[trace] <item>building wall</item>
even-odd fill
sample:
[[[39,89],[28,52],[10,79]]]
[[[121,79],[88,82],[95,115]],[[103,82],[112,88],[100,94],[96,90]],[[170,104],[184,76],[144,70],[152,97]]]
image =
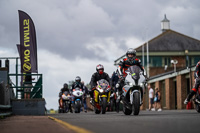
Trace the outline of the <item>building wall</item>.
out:
[[[149,69],[149,73],[150,77],[153,76],[167,72],[174,70],[174,66],[172,63],[172,66],[168,66],[166,70],[165,69],[164,67],[150,67]],[[178,69],[186,67],[186,57],[184,56],[173,56],[172,55],[171,60],[177,60],[178,62],[176,66],[176,70],[178,70]]]
[[[187,85],[187,82],[185,76],[186,75],[179,75],[176,77],[177,83],[177,109],[185,109],[186,107],[183,102],[184,102],[184,101],[187,96],[187,87],[186,89]]]
[[[189,87],[190,89],[193,88],[194,82],[194,71],[191,71],[191,76],[190,73],[182,74],[176,76],[172,78],[168,78],[163,81],[164,80],[154,82],[150,84],[153,89],[155,90],[155,88],[159,88],[160,92],[162,97],[161,97],[161,107],[165,109],[186,109],[186,105],[184,105],[184,101],[186,98],[188,94],[187,88]],[[143,109],[148,108],[148,102],[146,99],[142,101],[144,101],[144,105]],[[190,83],[188,83],[187,78],[191,79]],[[166,106],[164,108],[163,104],[165,103]],[[147,92],[147,96],[144,97],[147,98],[148,98],[148,94]],[[163,100],[165,100],[165,102],[162,101]],[[164,96],[165,98],[165,99],[163,98]],[[146,91],[148,92],[148,90]],[[163,94],[164,93],[166,94]],[[194,105],[193,106],[194,108]]]
[[[174,88],[174,84],[172,83],[174,83],[172,78],[168,78],[170,79],[165,79],[165,83],[166,95],[166,109],[175,109],[175,102],[174,104],[175,99]]]
[[[177,60],[178,62],[176,65],[177,68],[180,67],[178,68],[182,67],[180,68],[186,67],[186,56],[172,56],[171,59],[173,60]]]

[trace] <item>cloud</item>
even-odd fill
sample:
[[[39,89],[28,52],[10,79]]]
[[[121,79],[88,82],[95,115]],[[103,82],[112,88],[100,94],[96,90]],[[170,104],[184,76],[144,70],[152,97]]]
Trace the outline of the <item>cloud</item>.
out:
[[[111,77],[112,72],[117,68],[113,66],[113,62],[108,62],[96,60],[92,60],[85,58],[79,58],[79,57],[72,61],[73,60],[68,60],[57,54],[53,54],[45,50],[39,50],[38,54],[39,60],[39,72],[43,74],[43,88],[44,96],[47,102],[47,108],[54,108],[56,109],[58,105],[57,100],[58,102],[58,94],[64,83],[68,83],[68,81],[75,80],[76,75],[81,77],[81,78],[86,84],[90,82],[92,74],[97,71],[96,70],[96,65],[101,64],[103,64],[105,68],[105,72],[107,72]]]

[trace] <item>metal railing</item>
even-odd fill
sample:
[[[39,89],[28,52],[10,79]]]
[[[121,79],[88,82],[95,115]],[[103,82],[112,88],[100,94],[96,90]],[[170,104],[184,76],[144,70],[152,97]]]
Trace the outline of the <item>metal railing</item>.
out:
[[[16,90],[16,98],[19,99],[23,99],[24,97],[23,98],[24,94],[24,89],[27,88],[32,88],[32,91],[30,93],[30,98],[42,98],[43,96],[43,87],[42,74],[8,74],[9,76],[7,77],[16,76],[18,77],[19,76],[23,77],[21,76],[28,76],[35,77],[33,76],[39,77],[37,81],[35,82],[24,82],[19,85],[16,82],[15,84],[9,80],[8,79],[8,84],[12,85],[11,86],[11,88],[15,88]],[[31,84],[33,86],[24,86],[27,84]]]

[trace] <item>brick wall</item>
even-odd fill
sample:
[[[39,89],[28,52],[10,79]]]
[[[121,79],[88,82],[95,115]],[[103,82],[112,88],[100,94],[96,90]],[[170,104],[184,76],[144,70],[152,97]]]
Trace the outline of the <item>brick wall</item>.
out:
[[[172,67],[168,67],[167,70],[164,70],[164,67],[150,67],[149,70],[150,77],[153,76],[164,73],[170,71],[174,70],[174,68]]]
[[[183,56],[174,56],[176,57],[171,57],[172,60],[177,60],[178,62],[176,66],[177,67],[186,67],[186,59],[185,58],[187,57]]]
[[[168,66],[167,70],[164,70],[164,67],[151,67],[149,68],[150,76],[154,76],[160,74],[170,71],[174,70],[174,66],[172,63],[171,66]],[[178,62],[176,65],[176,70],[178,70],[178,69],[186,67],[186,63],[185,56],[175,56],[170,58],[173,60],[177,60]]]
[[[161,99],[160,104],[161,102],[161,109],[163,107],[162,104],[162,92],[163,94],[162,89],[162,81],[158,81],[156,82],[155,83],[155,89],[158,88],[160,92]]]
[[[165,79],[165,83],[166,95],[166,108],[169,109],[175,109],[175,97],[174,88],[175,90],[173,79],[169,78],[171,79]]]
[[[185,99],[187,95],[187,82],[185,76],[186,75],[179,75],[176,77],[177,83],[177,109],[185,109],[186,107],[183,102],[184,102]]]

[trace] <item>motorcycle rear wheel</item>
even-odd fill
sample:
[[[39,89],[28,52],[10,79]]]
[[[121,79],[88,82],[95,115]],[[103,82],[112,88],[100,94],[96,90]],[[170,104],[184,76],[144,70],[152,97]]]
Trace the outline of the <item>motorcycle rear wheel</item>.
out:
[[[132,107],[133,113],[134,115],[138,115],[140,110],[140,94],[141,93],[137,92],[135,93],[134,94],[133,99],[133,103]]]

